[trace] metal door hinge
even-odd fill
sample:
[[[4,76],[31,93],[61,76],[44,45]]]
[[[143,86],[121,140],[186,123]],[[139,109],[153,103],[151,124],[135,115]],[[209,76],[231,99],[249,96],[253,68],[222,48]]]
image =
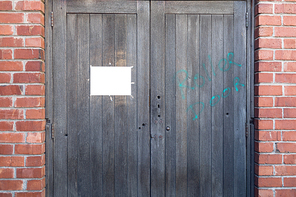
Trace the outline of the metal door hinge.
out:
[[[245,133],[246,139],[249,135],[249,124],[247,123],[245,123]]]
[[[251,123],[249,124],[254,124],[254,117],[251,117],[249,122]]]
[[[54,15],[52,11],[51,13],[51,27],[53,27],[54,23]]]
[[[249,25],[249,13],[247,11],[245,14],[245,23],[247,29]]]
[[[54,128],[52,124],[53,123],[47,122],[46,125],[46,133],[51,133],[51,138],[54,139]]]

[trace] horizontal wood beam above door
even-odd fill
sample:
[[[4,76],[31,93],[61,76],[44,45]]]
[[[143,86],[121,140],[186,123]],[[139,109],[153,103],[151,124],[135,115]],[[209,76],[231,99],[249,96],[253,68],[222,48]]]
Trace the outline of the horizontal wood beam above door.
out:
[[[121,2],[111,2],[113,3],[107,2],[99,2],[94,0],[90,1],[70,0],[72,1],[67,1],[67,13],[117,13],[137,13],[137,8],[138,4],[137,1]]]

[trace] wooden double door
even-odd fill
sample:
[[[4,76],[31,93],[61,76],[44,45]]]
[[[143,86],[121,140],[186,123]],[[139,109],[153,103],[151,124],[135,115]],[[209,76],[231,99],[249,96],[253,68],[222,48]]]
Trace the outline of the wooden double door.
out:
[[[246,143],[245,128],[247,120],[247,76],[246,27],[245,23],[246,1],[211,1],[207,2],[181,1],[129,1],[125,2],[65,0],[53,1],[54,24],[52,32],[52,82],[53,86],[52,109],[54,135],[53,139],[47,139],[47,143],[52,143],[52,163],[48,172],[48,194],[55,197],[76,196],[197,196],[206,197],[215,196],[236,197],[246,196],[247,191],[246,170]],[[132,96],[90,96],[90,66],[131,66]]]

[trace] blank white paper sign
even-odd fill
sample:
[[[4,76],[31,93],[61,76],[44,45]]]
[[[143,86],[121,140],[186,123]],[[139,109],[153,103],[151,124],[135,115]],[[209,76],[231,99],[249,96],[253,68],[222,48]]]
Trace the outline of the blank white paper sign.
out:
[[[109,67],[95,66],[91,66],[90,69],[90,85],[91,95],[131,95],[131,68],[133,67]]]

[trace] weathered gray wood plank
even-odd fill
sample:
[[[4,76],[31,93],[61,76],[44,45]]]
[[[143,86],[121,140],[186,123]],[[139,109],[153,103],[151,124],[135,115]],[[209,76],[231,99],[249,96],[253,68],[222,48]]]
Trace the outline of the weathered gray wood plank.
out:
[[[246,192],[247,192],[246,196],[254,197],[255,192],[254,191],[254,178],[255,180],[254,171],[254,152],[255,154],[254,147],[254,124],[252,120],[254,116],[254,73],[254,65],[253,67],[254,61],[254,26],[255,28],[254,22],[255,20],[253,8],[254,6],[254,2],[249,0],[246,3],[246,11],[248,12],[249,16],[248,20],[249,26],[246,31],[247,31],[246,36],[246,52],[247,56],[246,57],[247,61],[246,66],[247,77],[246,86],[247,94],[246,92],[247,98],[247,104],[246,108],[247,112],[247,118],[248,134],[246,142],[247,156],[246,162],[247,170],[246,175],[247,173],[247,179],[246,177],[247,185]]]
[[[233,82],[235,87],[234,90],[234,196],[245,196],[246,194],[246,143],[245,135],[246,111],[246,89],[247,91],[246,82],[246,30],[245,23],[244,19],[245,15],[243,11],[246,10],[246,2],[234,2],[234,38],[233,42],[235,43],[234,48],[234,54],[233,61],[235,64],[233,66],[235,81]],[[235,65],[237,64],[242,66]]]
[[[165,157],[165,137],[164,123],[165,113],[164,80],[165,72],[164,74],[165,66],[165,31],[164,2],[151,2],[152,9],[151,10],[151,37],[154,39],[151,39],[151,48],[152,46],[151,55],[151,73],[154,73],[151,76],[151,122],[151,134],[153,138],[151,138],[151,196],[164,196],[165,186],[165,165],[164,161]]]
[[[129,14],[131,15],[127,15],[127,48],[126,65],[133,67],[131,71],[132,72],[131,77],[131,81],[136,83],[131,87],[132,96],[127,96],[127,105],[128,109],[127,113],[128,121],[127,120],[128,128],[127,136],[128,148],[127,147],[128,155],[128,173],[127,177],[128,185],[128,192],[127,196],[137,196],[137,181],[138,147],[138,141],[137,118],[137,99],[140,97],[137,93],[137,87],[138,83],[137,78],[137,72],[138,68],[137,61],[137,40],[135,39],[137,36],[137,20],[136,15]],[[145,126],[149,126],[146,123]]]
[[[89,133],[90,127],[90,122],[89,117],[90,111],[90,97],[89,74],[89,15],[82,14],[84,15],[78,15],[78,27],[77,31],[78,35],[78,65],[77,96],[78,98],[77,103],[78,107],[77,112],[77,136],[78,144],[77,142],[78,161],[77,176],[78,180],[77,184],[78,192],[78,196],[88,196],[89,192],[91,188],[90,171],[91,173],[90,164],[90,137]]]
[[[226,116],[223,113],[223,95],[227,95],[230,90],[226,87],[224,87],[223,80],[223,71],[219,70],[218,64],[220,60],[224,58],[223,55],[223,15],[212,15],[212,50],[208,60],[208,64],[212,70],[212,95],[220,95],[220,100],[212,109],[212,171],[212,196],[223,196],[223,134],[223,127],[220,125],[223,125],[223,116]]]
[[[66,116],[67,118],[66,89],[67,85],[66,80],[66,60],[65,56],[66,52],[66,6],[64,0],[53,1],[53,10],[57,18],[56,20],[56,24],[53,28],[53,59],[52,63],[53,67],[53,85],[54,83],[53,92],[54,96],[53,103],[54,108],[53,117],[53,125],[55,130],[54,151],[54,196],[67,196],[67,184],[65,184],[67,181],[67,137],[65,136],[67,127]]]
[[[176,20],[175,15],[169,13],[166,17],[166,54],[165,83],[165,110],[166,108],[165,117],[165,126],[168,126],[170,129],[166,131],[165,136],[165,185],[165,192],[166,196],[171,197],[176,196],[175,189],[176,191],[176,99],[175,94],[179,91],[178,87],[176,88],[175,78],[176,70],[176,59],[175,61],[176,51],[175,52],[176,44],[175,42],[176,38]]]
[[[46,81],[45,82],[46,86],[45,91],[46,91],[45,96],[45,116],[47,119],[47,124],[50,120],[50,125],[53,120],[53,83],[53,74],[52,70],[53,66],[52,61],[53,60],[52,55],[52,49],[53,39],[52,34],[53,36],[51,25],[51,21],[49,17],[46,17],[45,20],[45,60],[46,64],[45,69],[45,77]],[[46,196],[54,196],[54,178],[53,174],[54,170],[54,141],[51,136],[51,132],[48,130],[45,131],[46,139],[46,150],[45,159],[46,167],[45,171],[46,177]],[[45,0],[46,7],[45,8],[45,16],[49,16],[52,11],[53,7],[53,2],[50,0]]]
[[[103,124],[102,120],[103,115],[102,96],[91,96],[90,99],[90,152],[91,178],[91,196],[102,196],[102,184],[103,186],[102,177],[102,154],[103,134],[102,126]],[[90,48],[89,50],[90,54],[90,65],[96,65],[100,66],[103,65],[102,57],[103,35],[102,18],[103,18],[101,14],[90,14],[90,36],[89,40]]]
[[[127,161],[128,155],[127,133],[128,135],[128,121],[129,117],[126,116],[128,111],[127,107],[126,96],[114,96],[114,123],[115,131],[114,135],[115,155],[115,196],[127,196],[128,192],[128,187],[127,174],[128,166]],[[127,37],[127,19],[126,15],[122,14],[116,14],[115,17],[115,66],[126,67],[127,40],[126,35]]]
[[[206,104],[199,119],[200,129],[200,186],[200,196],[206,196],[211,197],[211,157],[212,157],[211,153],[211,149],[212,117],[211,111],[212,91],[212,85],[211,66],[207,64],[208,60],[208,55],[211,54],[211,15],[201,15],[200,18],[200,62],[199,67],[200,65],[200,75],[204,77],[205,82],[202,88],[200,88],[200,100]],[[200,83],[202,80],[200,77]],[[215,102],[216,100],[212,101]]]
[[[225,60],[220,65],[221,70],[225,70],[224,73],[224,87],[231,87],[231,92],[228,97],[223,99],[224,107],[224,134],[223,132],[224,140],[224,148],[223,152],[224,158],[224,180],[229,180],[223,182],[224,186],[224,196],[234,196],[233,189],[234,183],[233,183],[234,163],[234,159],[233,155],[234,151],[233,143],[234,137],[233,139],[234,110],[233,106],[234,100],[233,95],[234,97],[234,92],[233,81],[234,77],[232,68],[226,71],[229,67],[226,61],[227,59],[227,54],[234,51],[233,46],[234,45],[233,40],[233,15],[225,15],[223,20],[224,30],[224,56]]]
[[[199,168],[200,164],[199,155],[199,136],[200,130],[199,125],[199,121],[196,117],[196,113],[198,113],[202,107],[199,103],[199,85],[200,85],[198,76],[200,72],[199,60],[198,56],[200,51],[199,46],[199,15],[188,15],[188,27],[187,31],[188,36],[187,47],[188,54],[187,55],[187,67],[189,76],[188,83],[189,89],[188,87],[187,123],[188,127],[187,130],[188,134],[187,138],[188,148],[187,160],[188,186],[188,192],[187,196],[199,196],[200,183],[199,176]]]
[[[185,73],[179,71],[187,70],[187,15],[176,15],[176,61],[177,81],[176,85],[180,91],[176,95],[176,196],[187,196],[187,99],[188,95],[187,94],[188,89],[180,86],[188,86],[188,80]],[[185,83],[180,83],[181,79]]]
[[[181,13],[192,14],[232,14],[233,12],[233,2],[231,1],[181,1],[166,1],[165,12],[168,13],[183,14]]]
[[[150,31],[150,11],[149,2],[138,2],[137,9],[137,41],[138,66],[137,73],[138,79],[137,79],[138,105],[137,107],[138,111],[138,150],[138,196],[150,196],[150,139],[149,104],[149,81],[150,71],[149,73],[150,57],[149,55],[150,45],[149,35]],[[144,123],[147,126],[140,126]]]
[[[101,2],[92,0],[90,1],[70,0],[72,1],[67,1],[67,13],[137,13],[137,2],[135,1],[130,1],[122,2],[118,1],[112,2]]]
[[[103,96],[103,139],[103,196],[115,196],[115,175],[114,168],[115,160],[114,162],[115,157],[114,152],[114,122],[115,124],[114,115],[114,101],[109,98],[109,96]],[[104,14],[103,17],[103,65],[105,66],[107,65],[114,66],[115,62],[114,63],[115,27],[115,14]]]
[[[78,145],[77,143],[78,121],[78,108],[77,104],[78,100],[78,91],[77,87],[78,79],[78,28],[77,20],[78,16],[74,14],[67,15],[67,57],[67,85],[68,83],[67,90],[67,115],[68,143],[68,196],[77,196],[78,194],[77,183],[78,179],[77,175],[78,161],[77,149]]]

